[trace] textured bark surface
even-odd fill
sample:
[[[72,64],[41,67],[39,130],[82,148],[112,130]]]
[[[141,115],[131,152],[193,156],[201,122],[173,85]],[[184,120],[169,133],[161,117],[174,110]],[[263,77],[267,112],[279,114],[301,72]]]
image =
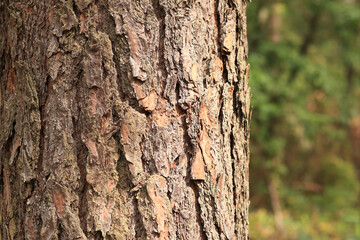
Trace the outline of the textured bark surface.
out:
[[[250,96],[248,86],[246,19],[246,2],[242,0],[114,0],[102,1],[80,0],[0,0],[0,202],[0,239],[248,239],[248,217],[249,195],[248,174],[249,152],[249,116]]]

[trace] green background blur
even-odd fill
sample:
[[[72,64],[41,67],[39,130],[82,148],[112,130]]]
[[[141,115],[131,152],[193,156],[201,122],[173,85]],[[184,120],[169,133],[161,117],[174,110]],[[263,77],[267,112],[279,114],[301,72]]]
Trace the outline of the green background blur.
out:
[[[251,66],[249,83],[251,87],[252,98],[251,149],[250,177],[251,197],[250,226],[251,239],[360,239],[360,64],[360,0],[290,0],[286,1],[266,0],[253,0],[248,6],[248,16],[249,62]]]

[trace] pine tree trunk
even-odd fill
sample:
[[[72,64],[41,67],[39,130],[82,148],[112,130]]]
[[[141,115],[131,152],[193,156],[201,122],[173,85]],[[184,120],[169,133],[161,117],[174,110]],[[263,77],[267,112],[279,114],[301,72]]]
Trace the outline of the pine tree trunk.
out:
[[[249,144],[249,103],[246,21],[246,2],[242,0],[116,0],[102,1],[80,0],[0,0],[0,205],[0,239],[248,239],[249,186],[248,182]]]

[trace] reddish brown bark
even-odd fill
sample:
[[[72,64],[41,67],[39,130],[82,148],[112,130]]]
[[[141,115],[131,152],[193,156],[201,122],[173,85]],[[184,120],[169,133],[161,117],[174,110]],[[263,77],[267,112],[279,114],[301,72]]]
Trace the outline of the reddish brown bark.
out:
[[[249,195],[248,183],[249,141],[249,105],[246,22],[246,2],[241,0],[178,1],[174,0],[98,1],[83,0],[55,1],[0,0],[0,145],[1,239],[248,239],[248,217]]]

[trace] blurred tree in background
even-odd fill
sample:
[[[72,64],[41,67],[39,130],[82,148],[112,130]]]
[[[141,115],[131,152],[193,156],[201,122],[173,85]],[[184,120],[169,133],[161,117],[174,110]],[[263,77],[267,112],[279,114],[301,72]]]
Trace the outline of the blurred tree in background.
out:
[[[252,239],[360,239],[360,169],[360,6],[360,0],[289,0],[285,1],[267,0],[255,0],[248,6],[248,23],[251,71],[250,80],[253,108],[251,132],[251,173],[250,180],[252,192],[250,222]]]

